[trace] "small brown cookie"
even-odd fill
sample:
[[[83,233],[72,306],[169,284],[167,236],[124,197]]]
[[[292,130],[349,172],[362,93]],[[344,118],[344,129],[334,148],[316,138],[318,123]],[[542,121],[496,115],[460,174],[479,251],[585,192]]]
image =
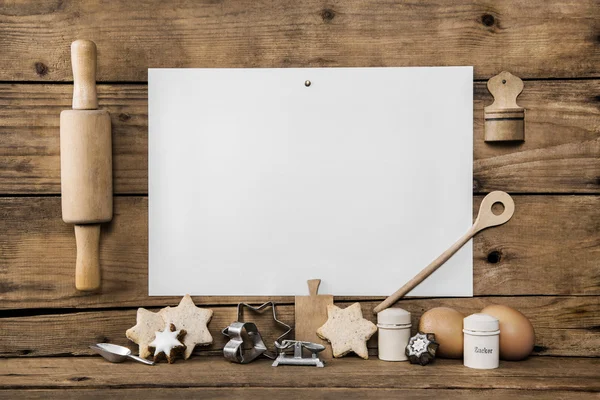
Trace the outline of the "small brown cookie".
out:
[[[171,323],[168,330],[159,331],[155,332],[155,338],[153,342],[149,344],[149,349],[152,353],[154,358],[154,362],[159,362],[165,358],[169,364],[173,364],[177,356],[183,354],[186,348],[185,344],[181,342],[186,334],[186,330],[176,330],[175,325]]]
[[[165,307],[157,313],[162,316],[166,324],[173,324],[181,329],[184,329],[187,333],[182,342],[187,346],[183,358],[188,359],[191,355],[196,345],[208,345],[212,343],[213,339],[207,327],[208,322],[212,319],[213,310],[201,308],[196,306],[188,293],[182,299],[177,307]]]
[[[138,308],[137,315],[136,325],[126,331],[126,337],[139,345],[139,356],[143,358],[148,358],[151,354],[148,348],[149,343],[153,341],[155,337],[155,332],[165,329],[165,322],[161,315],[147,310],[143,308]]]
[[[341,357],[352,351],[364,359],[368,359],[368,351],[366,343],[369,338],[377,331],[377,326],[370,321],[363,318],[362,311],[359,303],[355,303],[344,309],[342,309],[334,305],[327,305],[328,321],[317,330],[317,334],[320,338],[325,339],[331,342],[334,357]]]

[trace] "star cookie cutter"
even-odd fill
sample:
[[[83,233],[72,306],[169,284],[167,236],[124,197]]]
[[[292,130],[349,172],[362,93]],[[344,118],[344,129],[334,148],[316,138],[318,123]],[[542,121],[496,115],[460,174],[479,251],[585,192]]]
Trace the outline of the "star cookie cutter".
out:
[[[242,318],[242,307],[246,307],[255,312],[261,313],[266,307],[272,307],[273,317],[274,321],[280,325],[286,328],[286,331],[275,340],[276,348],[281,339],[288,335],[292,329],[290,326],[277,319],[276,310],[276,304],[273,302],[267,302],[256,307],[243,303],[239,303],[237,307],[237,321],[230,324],[227,328],[223,329],[222,334],[230,338],[230,339],[223,349],[224,357],[229,361],[242,364],[246,364],[263,355],[271,359],[275,359],[277,355],[275,352],[269,352],[256,325],[251,322],[241,322]],[[244,341],[243,332],[245,331],[252,345],[252,349],[244,350]]]

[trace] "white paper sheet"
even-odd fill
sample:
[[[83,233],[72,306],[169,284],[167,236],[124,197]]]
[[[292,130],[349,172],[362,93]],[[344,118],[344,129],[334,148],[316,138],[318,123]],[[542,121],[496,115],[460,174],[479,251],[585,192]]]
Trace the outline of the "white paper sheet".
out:
[[[473,72],[471,67],[438,67],[430,68],[226,69],[149,69],[149,295],[284,295],[307,294],[306,279],[322,278],[320,292],[341,295],[388,295],[398,289],[466,232],[472,223]],[[472,296],[472,247],[470,242],[449,261],[409,294],[424,296]]]

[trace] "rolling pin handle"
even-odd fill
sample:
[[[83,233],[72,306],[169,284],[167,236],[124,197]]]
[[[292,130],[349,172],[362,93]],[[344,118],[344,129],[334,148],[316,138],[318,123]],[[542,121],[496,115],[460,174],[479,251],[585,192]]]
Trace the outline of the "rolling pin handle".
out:
[[[97,52],[95,42],[88,40],[76,40],[71,45],[71,55],[73,74],[74,88],[72,108],[76,110],[93,110],[98,109],[97,93],[96,88],[96,66]]]
[[[101,224],[90,224],[88,225],[75,225],[75,231],[77,251],[76,270],[76,289],[82,291],[92,291],[98,289],[101,283],[99,257],[99,244]]]

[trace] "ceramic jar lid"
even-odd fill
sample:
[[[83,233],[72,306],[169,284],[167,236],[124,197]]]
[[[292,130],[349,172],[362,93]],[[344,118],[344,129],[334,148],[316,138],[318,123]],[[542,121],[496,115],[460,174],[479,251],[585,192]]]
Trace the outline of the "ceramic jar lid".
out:
[[[382,311],[377,314],[377,319],[378,325],[411,325],[411,316],[410,312],[400,308],[389,308]]]
[[[476,313],[464,318],[463,323],[464,330],[479,332],[494,332],[499,330],[499,320],[492,316],[486,314],[480,313]]]

